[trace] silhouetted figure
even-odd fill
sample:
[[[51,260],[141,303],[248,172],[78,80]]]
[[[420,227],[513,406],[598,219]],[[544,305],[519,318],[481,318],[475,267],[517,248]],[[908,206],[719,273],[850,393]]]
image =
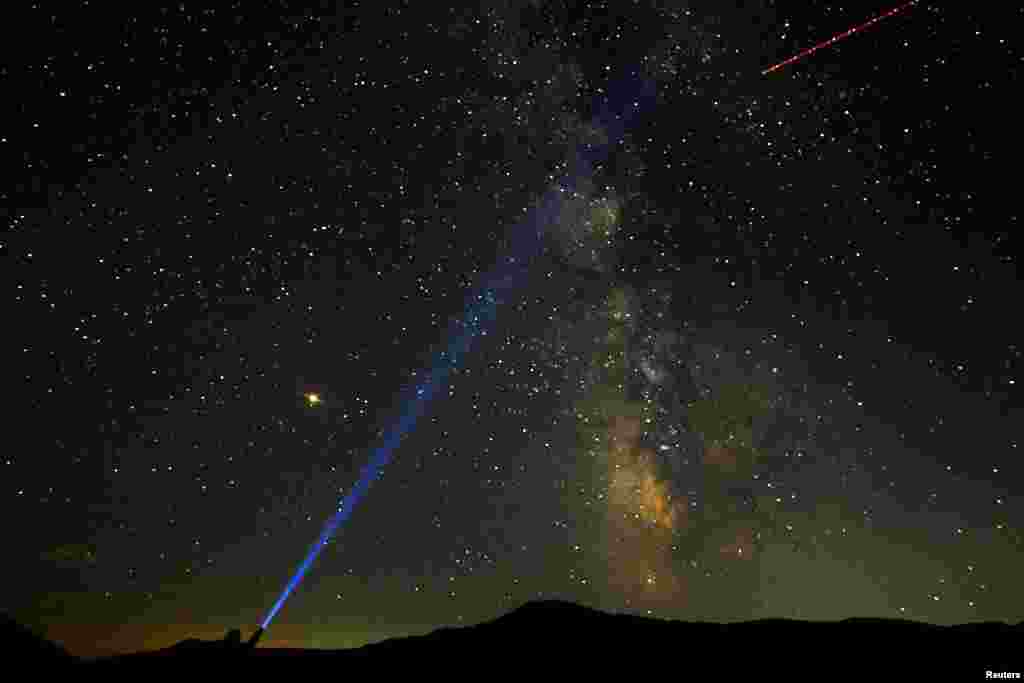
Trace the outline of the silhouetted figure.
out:
[[[4,662],[5,670],[18,670],[23,667],[27,670],[32,666],[57,664],[64,665],[74,664],[76,660],[61,646],[46,639],[41,628],[31,628],[20,623],[5,612],[0,612],[0,661]]]
[[[254,649],[262,636],[264,632],[264,627],[259,627],[250,638],[246,645],[247,649]]]
[[[241,632],[238,628],[229,630],[223,642],[227,649],[232,650],[240,650],[242,646]]]

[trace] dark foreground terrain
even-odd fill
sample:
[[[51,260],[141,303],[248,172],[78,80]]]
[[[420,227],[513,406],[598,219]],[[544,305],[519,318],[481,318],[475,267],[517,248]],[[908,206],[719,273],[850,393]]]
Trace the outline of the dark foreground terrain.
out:
[[[249,648],[235,637],[219,641],[187,640],[165,650],[94,660],[79,660],[10,621],[3,624],[2,656],[8,671],[31,671],[33,676],[66,673],[115,679],[190,673],[204,678],[210,675],[263,679],[268,675],[328,674],[334,676],[406,674],[451,679],[507,678],[528,675],[545,681],[554,671],[583,675],[645,677],[669,675],[680,681],[761,679],[802,680],[1020,680],[1024,670],[1024,624],[984,623],[944,627],[884,619],[850,619],[836,623],[766,620],[727,625],[663,621],[607,614],[563,602],[529,603],[493,621],[470,627],[438,630],[428,635],[394,639],[352,650],[285,650],[261,647]]]

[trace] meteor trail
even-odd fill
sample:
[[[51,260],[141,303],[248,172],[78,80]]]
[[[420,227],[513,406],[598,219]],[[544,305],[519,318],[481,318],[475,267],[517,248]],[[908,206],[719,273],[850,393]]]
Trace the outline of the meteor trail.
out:
[[[762,75],[766,75],[771,72],[795,62],[813,53],[821,48],[829,46],[843,39],[903,10],[912,5],[916,4],[917,0],[911,0],[872,19],[866,22],[834,36],[828,40],[807,49],[788,59],[762,71]]]

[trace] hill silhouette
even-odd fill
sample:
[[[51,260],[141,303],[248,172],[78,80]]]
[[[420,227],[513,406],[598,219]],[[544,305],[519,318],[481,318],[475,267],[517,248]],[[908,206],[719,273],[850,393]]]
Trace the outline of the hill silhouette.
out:
[[[78,659],[9,619],[2,620],[3,660],[28,665],[37,673],[71,665],[83,673],[104,678],[190,672],[209,674],[331,673],[348,675],[388,673],[469,677],[535,670],[545,678],[550,666],[607,675],[623,666],[642,675],[671,673],[679,680],[708,680],[708,676],[724,677],[782,675],[789,679],[887,679],[907,675],[935,675],[944,680],[986,680],[986,672],[1021,672],[1024,667],[1024,622],[1013,625],[994,622],[939,626],[904,620],[853,618],[834,623],[773,619],[727,624],[671,621],[606,613],[563,601],[530,602],[490,622],[460,628],[442,628],[425,635],[396,638],[350,650],[310,650],[251,647],[235,629],[219,642],[188,639],[163,650],[89,660]]]

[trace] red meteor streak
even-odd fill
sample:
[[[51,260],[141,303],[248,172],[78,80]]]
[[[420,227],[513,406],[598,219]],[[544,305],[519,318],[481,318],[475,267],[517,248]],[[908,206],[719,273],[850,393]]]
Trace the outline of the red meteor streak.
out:
[[[868,27],[883,19],[893,15],[903,10],[912,5],[916,4],[917,0],[911,0],[872,19],[835,36],[826,41],[807,49],[788,59],[762,71],[762,76],[795,62],[813,53],[821,48],[826,47]]]

